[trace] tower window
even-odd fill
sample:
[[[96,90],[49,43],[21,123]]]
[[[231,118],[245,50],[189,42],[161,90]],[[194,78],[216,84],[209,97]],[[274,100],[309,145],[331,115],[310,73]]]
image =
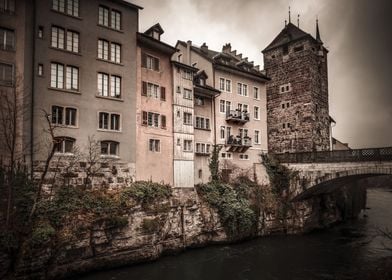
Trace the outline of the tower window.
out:
[[[288,84],[281,85],[279,88],[279,92],[282,93],[290,92],[292,90],[291,83],[286,83]]]

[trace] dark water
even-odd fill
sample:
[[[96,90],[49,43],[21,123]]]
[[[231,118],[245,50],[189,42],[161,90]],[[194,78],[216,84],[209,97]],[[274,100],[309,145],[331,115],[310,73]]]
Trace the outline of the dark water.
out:
[[[388,256],[388,252],[384,250],[387,240],[375,234],[377,228],[389,227],[392,231],[392,192],[380,189],[368,189],[368,205],[370,209],[366,211],[367,217],[338,226],[321,232],[298,236],[267,237],[235,245],[212,247],[188,251],[177,256],[165,257],[156,262],[124,268],[91,274],[81,279],[86,280],[90,279],[99,280],[107,279],[126,280],[166,280],[187,279],[196,280],[223,279],[227,280],[248,279],[268,280],[279,279],[305,280],[330,279],[356,279],[359,270],[365,269],[382,257]]]

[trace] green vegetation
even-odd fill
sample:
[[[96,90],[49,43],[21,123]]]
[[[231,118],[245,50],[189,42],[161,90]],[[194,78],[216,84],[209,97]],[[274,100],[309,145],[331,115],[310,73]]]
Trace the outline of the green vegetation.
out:
[[[256,220],[256,212],[253,210],[246,194],[248,191],[246,185],[242,184],[238,185],[238,189],[233,186],[216,181],[205,184],[197,185],[196,189],[201,198],[205,201],[212,207],[216,209],[220,218],[221,223],[224,228],[227,235],[232,238],[239,238],[249,236],[255,228]]]
[[[271,186],[273,190],[280,194],[289,189],[291,180],[296,174],[289,169],[285,166],[279,163],[273,156],[267,155],[262,155],[262,162],[265,167],[267,172],[269,176]]]
[[[142,229],[145,234],[151,234],[159,232],[160,226],[159,218],[149,219],[151,218],[146,218],[144,219],[143,220],[141,226]]]
[[[219,171],[219,154],[222,147],[221,145],[213,145],[213,148],[209,164],[209,167],[211,175],[211,180],[214,181],[219,181],[221,177],[221,175]]]

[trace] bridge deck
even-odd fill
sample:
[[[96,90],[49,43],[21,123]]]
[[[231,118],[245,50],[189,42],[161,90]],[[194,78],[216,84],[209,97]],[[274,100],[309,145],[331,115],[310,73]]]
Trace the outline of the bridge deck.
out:
[[[380,161],[392,161],[392,147],[385,147],[383,148],[377,148],[357,149],[337,151],[304,152],[298,153],[293,153],[273,154],[274,157],[282,163],[320,163],[343,162]]]

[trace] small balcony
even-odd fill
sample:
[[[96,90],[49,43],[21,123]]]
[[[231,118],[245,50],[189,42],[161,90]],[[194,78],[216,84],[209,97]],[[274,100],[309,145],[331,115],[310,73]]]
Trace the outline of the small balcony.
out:
[[[229,135],[231,136],[226,140],[226,145],[228,148],[227,152],[234,152],[243,153],[249,149],[252,145],[252,142],[250,137],[246,136],[245,137]]]
[[[246,111],[241,111],[238,109],[234,110],[229,110],[226,114],[226,121],[228,122],[240,124],[244,124],[248,122],[250,120],[249,115],[250,114]]]

